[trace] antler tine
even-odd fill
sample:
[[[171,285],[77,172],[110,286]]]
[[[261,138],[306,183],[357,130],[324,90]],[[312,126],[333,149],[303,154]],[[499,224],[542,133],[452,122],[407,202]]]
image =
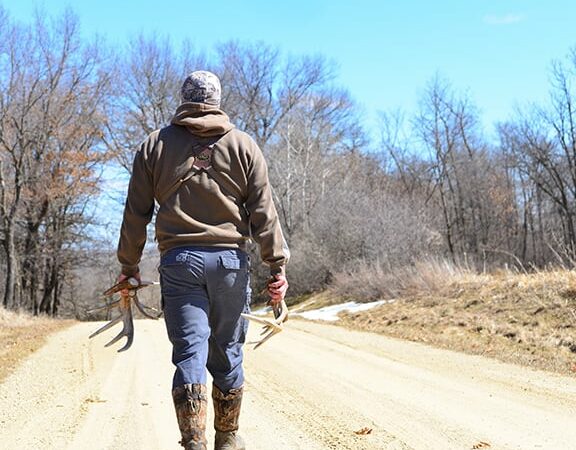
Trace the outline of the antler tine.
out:
[[[247,343],[250,344],[254,344],[254,349],[256,349],[276,334],[283,330],[282,323],[286,321],[288,316],[288,307],[283,299],[280,304],[274,305],[272,307],[275,319],[274,320],[262,318],[249,314],[242,314],[242,317],[264,325],[263,329],[260,335],[263,336],[260,340]]]
[[[88,338],[92,338],[105,331],[112,327],[123,319],[123,318],[122,314],[106,324],[96,331],[92,333]]]
[[[142,304],[137,296],[134,296],[133,299],[135,304],[138,309],[145,317],[156,320],[160,318],[162,316],[162,312],[157,310],[156,309]],[[151,310],[153,314],[148,313],[147,310]]]
[[[260,331],[260,336],[266,335],[269,331],[273,329],[274,328],[269,325],[267,325],[263,327],[261,333]]]
[[[122,352],[130,348],[133,342],[134,332],[133,319],[130,298],[130,296],[122,296],[120,302],[120,308],[121,314],[119,317],[123,322],[123,327],[119,334],[104,346],[108,347],[114,344],[118,341],[123,337],[127,337],[127,343],[117,352]]]
[[[106,310],[109,310],[115,307],[119,304],[120,300],[116,300],[116,301],[110,303],[103,306],[97,307],[90,309],[86,310],[86,313],[91,314],[95,312]]]
[[[263,337],[260,341],[250,342],[250,344],[254,344],[254,349],[256,349],[262,345],[272,337],[280,331],[277,330],[272,330],[270,333]]]
[[[281,324],[287,320],[288,318],[288,308],[284,300],[283,300],[278,304],[273,305],[273,310],[275,318],[276,323]]]
[[[119,334],[104,346],[108,347],[119,341],[121,338],[126,337],[126,344],[117,352],[122,352],[127,350],[131,347],[134,337],[134,326],[132,308],[132,301],[144,316],[153,319],[158,319],[162,313],[152,308],[142,304],[139,300],[137,294],[138,290],[145,287],[159,284],[158,282],[144,281],[140,281],[135,278],[131,277],[114,285],[103,293],[103,297],[109,297],[117,293],[121,293],[119,299],[107,305],[89,310],[89,312],[93,312],[118,307],[120,315],[109,322],[93,333],[90,337],[91,338],[107,330],[121,321],[123,322],[123,327]]]

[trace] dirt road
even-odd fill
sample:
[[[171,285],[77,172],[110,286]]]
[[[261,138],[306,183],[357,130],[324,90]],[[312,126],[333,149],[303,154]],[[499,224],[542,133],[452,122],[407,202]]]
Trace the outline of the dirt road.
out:
[[[246,350],[247,379],[242,429],[250,449],[472,449],[475,445],[491,449],[576,449],[576,379],[521,368],[478,357],[459,354],[336,327],[292,320],[287,325],[287,330],[256,351]],[[0,449],[113,449],[164,450],[180,448],[170,395],[171,368],[169,347],[162,322],[137,321],[135,345],[127,353],[119,354],[102,346],[114,334],[88,341],[87,336],[99,326],[94,323],[82,323],[53,336],[46,346],[26,360],[0,387]],[[369,435],[357,435],[353,432],[365,427],[372,429]]]

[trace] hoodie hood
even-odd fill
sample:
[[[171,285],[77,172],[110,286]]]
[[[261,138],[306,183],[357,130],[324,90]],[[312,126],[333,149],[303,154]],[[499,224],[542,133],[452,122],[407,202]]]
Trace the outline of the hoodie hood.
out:
[[[188,102],[182,104],[178,107],[174,116],[170,122],[175,125],[185,126],[192,134],[202,137],[209,137],[223,135],[235,127],[230,121],[228,116],[220,109],[214,106],[202,103],[196,103]]]

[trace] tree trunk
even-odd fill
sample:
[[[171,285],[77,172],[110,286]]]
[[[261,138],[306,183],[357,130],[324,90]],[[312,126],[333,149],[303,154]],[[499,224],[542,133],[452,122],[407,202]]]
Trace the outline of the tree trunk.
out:
[[[5,308],[13,308],[17,306],[19,302],[16,296],[17,291],[16,289],[17,277],[18,273],[17,268],[16,250],[14,240],[14,234],[12,226],[6,228],[6,234],[4,243],[4,247],[6,256],[6,274],[4,294],[3,304]]]
[[[47,268],[47,271],[45,275],[44,290],[41,303],[40,302],[39,311],[42,313],[47,314],[51,314],[53,309],[52,301],[53,299],[53,295],[57,282],[57,270],[54,264],[51,267]]]
[[[56,277],[55,282],[55,284],[53,292],[53,297],[51,314],[53,317],[57,316],[59,307],[61,290],[61,284],[59,278],[60,277]]]

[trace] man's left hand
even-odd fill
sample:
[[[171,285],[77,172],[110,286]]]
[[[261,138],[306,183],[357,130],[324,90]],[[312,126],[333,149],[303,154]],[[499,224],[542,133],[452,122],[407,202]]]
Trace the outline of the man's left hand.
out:
[[[126,280],[130,278],[135,278],[140,284],[141,282],[141,277],[140,272],[137,272],[136,274],[129,276],[126,275],[121,273],[118,277],[117,282],[118,283],[119,283]],[[124,289],[121,291],[121,295],[126,295],[130,294],[128,289]]]
[[[287,290],[289,286],[286,276],[278,274],[275,274],[268,283],[268,293],[271,298],[268,304],[274,305],[279,304],[284,298]]]

